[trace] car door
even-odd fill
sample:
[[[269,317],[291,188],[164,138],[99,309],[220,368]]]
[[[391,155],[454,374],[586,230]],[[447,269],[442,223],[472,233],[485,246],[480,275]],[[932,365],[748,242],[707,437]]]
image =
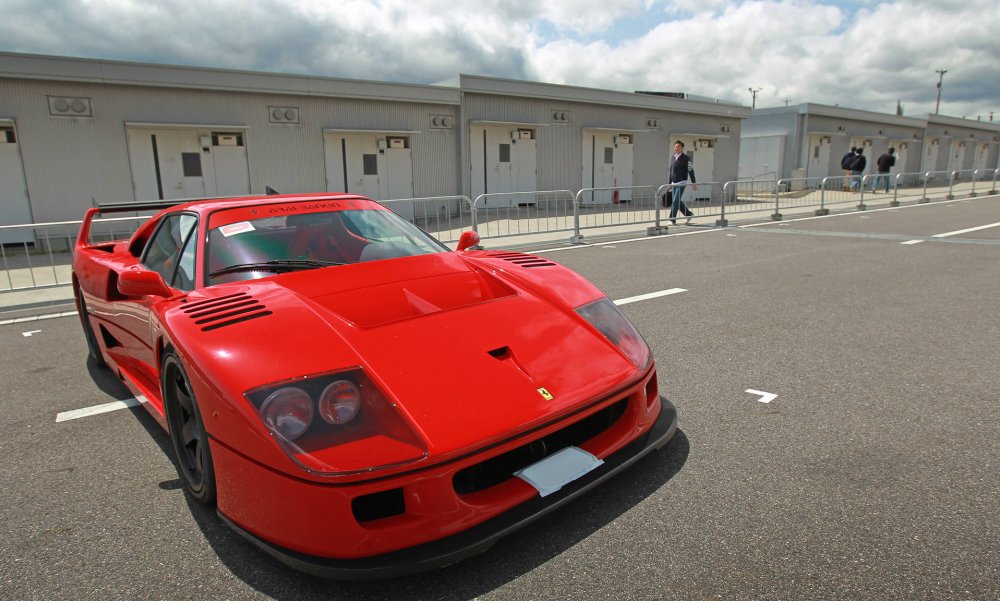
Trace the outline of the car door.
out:
[[[195,234],[198,222],[197,216],[189,213],[178,213],[164,218],[146,244],[138,264],[132,268],[158,272],[170,287],[180,291],[187,291],[194,288],[197,247]],[[123,353],[127,358],[126,365],[121,365],[144,384],[154,390],[158,387],[158,367],[155,363],[154,328],[152,310],[153,304],[164,301],[161,297],[144,295],[131,297],[116,304],[121,323],[131,336],[130,340],[123,343]]]

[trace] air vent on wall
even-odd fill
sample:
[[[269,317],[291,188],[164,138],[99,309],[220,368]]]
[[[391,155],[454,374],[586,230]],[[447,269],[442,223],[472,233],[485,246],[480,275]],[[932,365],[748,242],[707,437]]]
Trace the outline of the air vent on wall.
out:
[[[499,252],[500,253],[491,254],[489,258],[496,258],[522,266],[527,268],[555,266],[557,264],[537,256],[519,253]]]
[[[269,122],[273,123],[288,124],[300,124],[300,112],[299,107],[275,106],[269,106],[268,109]]]
[[[243,322],[272,314],[261,302],[244,292],[240,292],[212,299],[191,303],[183,309],[184,313],[193,320],[196,325],[201,326],[202,331],[209,331]]]
[[[47,96],[49,110],[49,114],[53,116],[66,117],[93,117],[91,102],[90,98],[84,97]]]

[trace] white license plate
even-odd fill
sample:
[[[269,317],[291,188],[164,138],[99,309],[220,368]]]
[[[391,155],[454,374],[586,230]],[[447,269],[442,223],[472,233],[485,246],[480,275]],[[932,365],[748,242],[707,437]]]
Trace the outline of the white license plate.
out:
[[[536,489],[542,498],[557,491],[567,484],[583,476],[603,464],[603,460],[577,447],[568,447],[556,453],[514,473],[515,476],[520,478]]]

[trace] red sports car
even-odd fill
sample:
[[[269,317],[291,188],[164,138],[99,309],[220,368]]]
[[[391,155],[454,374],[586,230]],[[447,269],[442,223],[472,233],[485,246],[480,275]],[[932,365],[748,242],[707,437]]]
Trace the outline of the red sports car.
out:
[[[576,497],[670,440],[676,428],[676,408],[659,394],[654,359],[638,331],[600,290],[573,272],[546,259],[522,253],[472,250],[479,237],[468,231],[454,252],[379,203],[359,196],[322,194],[101,206],[87,212],[75,249],[73,284],[86,341],[94,360],[109,367],[170,434],[182,483],[193,499],[217,506],[218,514],[235,530],[287,564],[310,573],[341,578],[379,578],[442,566],[483,550],[503,536]],[[97,214],[163,208],[126,241],[91,242],[90,230]]]

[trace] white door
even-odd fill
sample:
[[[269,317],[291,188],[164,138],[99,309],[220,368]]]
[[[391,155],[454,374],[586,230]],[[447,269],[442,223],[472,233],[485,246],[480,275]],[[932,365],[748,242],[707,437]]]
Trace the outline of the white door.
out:
[[[615,186],[614,167],[615,158],[614,133],[603,131],[586,131],[583,136],[582,155],[582,188],[609,188]],[[607,204],[613,202],[613,193],[609,191],[597,191],[585,194],[580,198],[584,203]]]
[[[377,136],[373,134],[347,134],[341,136],[341,152],[345,153],[341,157],[345,175],[346,187],[345,192],[357,194],[376,199],[380,199],[378,148]]]
[[[481,194],[501,194],[511,192],[530,192],[536,190],[536,130],[528,127],[512,129],[508,126],[492,126],[474,125],[470,131],[471,192],[474,200]],[[536,201],[531,195],[514,196],[490,196],[477,206],[507,207]]]
[[[924,164],[923,171],[926,172],[938,171],[938,157],[940,144],[938,139],[933,139],[928,141],[924,154]]]
[[[907,172],[908,156],[908,142],[896,142],[889,145],[896,149],[895,156],[896,160],[894,166],[890,169],[890,173],[894,176],[897,174]]]
[[[976,154],[973,169],[978,170],[984,170],[988,168],[987,166],[990,144],[988,143],[979,143],[976,147]]]
[[[162,188],[162,200],[206,197],[204,171],[202,160],[202,151],[197,133],[186,131],[162,131],[151,134],[151,139],[159,164],[159,175]]]
[[[393,200],[413,198],[412,158],[409,137],[391,136],[377,142],[379,149],[378,159],[379,183],[379,200]],[[412,201],[391,202],[387,206],[408,220],[413,221],[417,215],[424,219],[437,214],[439,207],[425,202],[416,207]]]
[[[412,157],[407,138],[394,138],[399,142],[393,143],[391,138],[386,147],[379,155],[379,171],[385,175],[380,177],[380,198],[385,200],[411,198],[413,197]]]
[[[950,158],[949,157],[948,171],[953,171],[962,170],[965,162],[966,149],[967,145],[965,141],[953,141],[951,145]]]
[[[0,131],[0,225],[14,225],[31,223],[32,219],[28,195],[21,158],[15,132],[12,126],[1,126]],[[34,242],[32,231],[26,230],[0,230],[0,244]]]
[[[243,132],[217,132],[206,130],[181,128],[173,129],[152,129],[135,127],[126,131],[131,166],[135,199],[140,201],[160,199],[166,200],[203,197],[244,195],[250,193],[249,168]]]
[[[511,158],[511,181],[512,191],[528,192],[537,190],[536,179],[537,152],[536,141],[533,137],[522,137],[522,133],[512,137]],[[534,202],[530,195],[522,195],[514,199],[519,205],[529,201]],[[530,135],[534,135],[533,130]]]
[[[206,193],[211,196],[228,196],[247,195],[251,194],[248,160],[244,136],[241,132],[213,132],[210,136],[211,144],[209,153],[204,153],[205,145],[201,148],[206,170],[205,181]],[[206,141],[206,136],[201,136],[202,142]]]
[[[823,178],[830,176],[830,154],[831,148],[830,137],[815,135],[809,137],[809,160],[807,168],[806,177],[811,178]]]
[[[633,186],[634,168],[634,147],[632,134],[618,134],[614,139],[613,174],[614,186],[627,188]],[[619,190],[619,201],[632,201],[632,189]]]
[[[740,160],[738,174],[739,179],[750,179],[764,175],[771,174],[780,179],[783,172],[783,161],[784,139],[783,135],[759,137],[742,138],[740,142]]]

